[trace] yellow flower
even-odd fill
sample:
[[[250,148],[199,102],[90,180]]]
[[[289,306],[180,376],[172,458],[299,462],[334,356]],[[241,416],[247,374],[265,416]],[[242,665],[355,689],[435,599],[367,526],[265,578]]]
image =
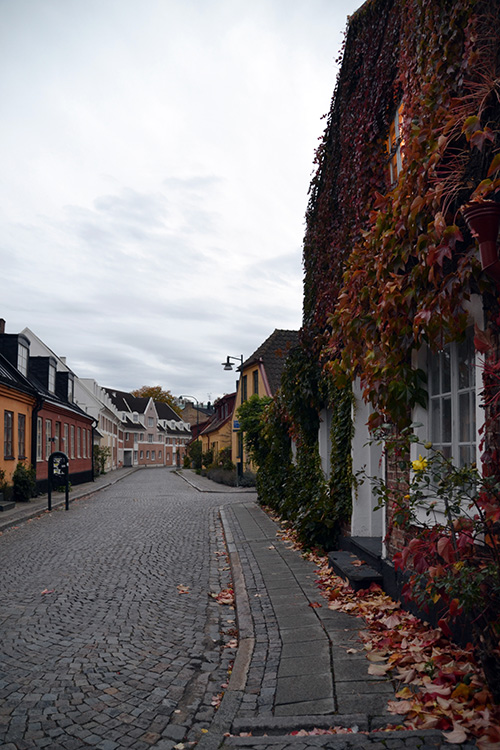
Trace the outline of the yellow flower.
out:
[[[427,459],[422,457],[420,454],[417,460],[412,461],[412,466],[414,471],[416,472],[425,470],[427,466]]]

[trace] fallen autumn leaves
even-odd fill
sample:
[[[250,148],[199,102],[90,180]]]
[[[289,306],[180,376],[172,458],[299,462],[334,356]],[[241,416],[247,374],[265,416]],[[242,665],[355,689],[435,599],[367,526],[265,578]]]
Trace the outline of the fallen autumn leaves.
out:
[[[453,644],[438,628],[434,629],[414,616],[405,611],[376,585],[372,585],[369,589],[355,593],[345,581],[332,573],[326,557],[308,555],[317,565],[318,585],[323,595],[329,602],[328,607],[352,614],[365,620],[366,628],[359,633],[370,662],[368,670],[370,675],[389,676],[397,684],[396,701],[389,701],[388,710],[395,715],[404,717],[404,726],[409,729],[442,729],[448,742],[461,743],[474,736],[479,750],[500,750],[500,707],[494,704],[481,671],[473,655],[472,646],[461,648]]]

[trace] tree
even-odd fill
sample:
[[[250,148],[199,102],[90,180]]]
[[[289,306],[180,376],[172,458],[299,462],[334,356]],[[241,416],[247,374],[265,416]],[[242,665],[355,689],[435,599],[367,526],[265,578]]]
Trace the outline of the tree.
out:
[[[160,385],[152,386],[147,386],[145,385],[140,388],[130,392],[133,397],[150,397],[155,401],[168,404],[180,417],[181,415],[180,410],[176,404],[174,397],[169,390],[164,390]]]

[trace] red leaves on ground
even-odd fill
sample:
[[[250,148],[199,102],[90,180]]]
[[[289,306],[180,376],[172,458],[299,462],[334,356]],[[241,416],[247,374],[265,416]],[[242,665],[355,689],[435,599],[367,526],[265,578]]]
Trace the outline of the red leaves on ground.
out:
[[[333,574],[325,557],[309,554],[308,558],[317,563],[318,588],[329,602],[328,607],[364,618],[367,628],[359,633],[370,662],[368,673],[375,676],[389,675],[398,686],[395,700],[389,701],[388,710],[395,715],[404,717],[404,725],[409,729],[436,728],[446,732],[446,740],[456,744],[475,737],[479,750],[500,750],[500,707],[494,704],[480,668],[474,658],[472,646],[463,649],[451,643],[447,637],[450,633],[447,623],[440,620],[440,627],[435,629],[403,610],[374,583],[364,591],[354,592],[346,582]],[[440,552],[445,560],[448,555],[448,548],[443,541]],[[455,599],[450,603],[452,611],[459,611],[459,601]],[[414,542],[412,552],[419,551]]]
[[[225,605],[234,606],[234,592],[232,588],[228,588],[223,590],[218,593],[210,593],[210,596],[215,599],[218,604]]]

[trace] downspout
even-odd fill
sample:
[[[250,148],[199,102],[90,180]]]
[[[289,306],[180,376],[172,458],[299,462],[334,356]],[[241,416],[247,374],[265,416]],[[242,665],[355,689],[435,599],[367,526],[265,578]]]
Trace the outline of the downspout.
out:
[[[38,393],[36,396],[36,402],[34,407],[32,411],[32,424],[31,447],[31,463],[33,468],[35,472],[35,483],[37,480],[36,474],[37,462],[37,421],[38,415],[44,403],[43,397]]]

